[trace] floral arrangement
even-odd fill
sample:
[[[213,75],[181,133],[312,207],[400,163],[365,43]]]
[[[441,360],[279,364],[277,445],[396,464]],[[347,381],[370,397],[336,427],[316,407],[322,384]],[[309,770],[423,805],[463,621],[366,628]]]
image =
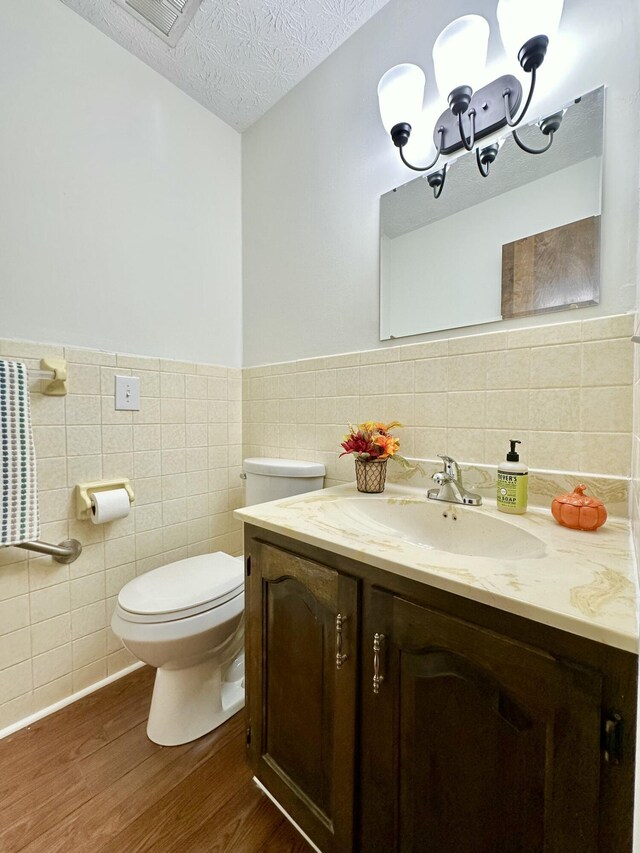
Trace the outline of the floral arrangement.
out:
[[[349,431],[341,444],[343,451],[339,457],[350,454],[357,459],[366,462],[383,461],[389,459],[396,461],[403,467],[408,474],[414,474],[420,467],[410,463],[398,453],[400,445],[399,439],[390,434],[390,430],[403,427],[401,423],[394,421],[387,424],[374,421],[369,421],[358,425],[349,425]]]

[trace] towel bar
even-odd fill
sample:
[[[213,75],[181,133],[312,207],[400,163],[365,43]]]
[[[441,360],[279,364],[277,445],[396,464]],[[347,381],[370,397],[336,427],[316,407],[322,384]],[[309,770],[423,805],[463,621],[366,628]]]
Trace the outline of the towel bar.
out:
[[[48,396],[66,396],[68,391],[67,386],[67,363],[64,359],[44,358],[40,362],[40,369],[29,369],[29,375],[31,379],[43,380],[46,384],[42,388],[42,393]]]
[[[77,539],[69,539],[62,542],[58,545],[50,544],[39,540],[17,544],[16,547],[51,556],[57,563],[68,564],[74,562],[80,555],[82,551],[82,545]]]
[[[34,380],[53,381],[56,379],[56,372],[52,370],[34,369],[29,369],[29,378]]]

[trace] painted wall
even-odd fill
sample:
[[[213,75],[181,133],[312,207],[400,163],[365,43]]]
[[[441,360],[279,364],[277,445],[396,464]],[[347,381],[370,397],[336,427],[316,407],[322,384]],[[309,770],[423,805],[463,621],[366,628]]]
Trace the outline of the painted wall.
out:
[[[240,135],[56,0],[36,0],[14,3],[3,0],[0,33],[0,112],[2,119],[0,178],[0,337],[34,340],[236,366],[241,364],[241,296]]]
[[[244,364],[252,365],[379,347],[378,240],[380,194],[414,177],[399,161],[378,117],[376,86],[384,70],[401,61],[422,64],[427,74],[425,124],[432,124],[443,105],[437,105],[430,51],[435,37],[452,18],[477,10],[491,22],[488,77],[512,68],[502,49],[495,14],[496,0],[452,0],[448,3],[428,4],[418,0],[393,0],[243,135],[243,174]],[[628,140],[638,136],[638,28],[636,0],[612,0],[604,17],[599,0],[566,0],[561,32],[539,75],[540,85],[532,107],[532,116],[548,112],[575,96],[607,84],[603,198],[602,301],[598,308],[581,309],[581,319],[630,310],[635,303],[635,254],[638,215],[636,158],[629,156]],[[567,320],[558,314],[541,317],[540,324]],[[507,328],[531,324],[526,320],[510,321]],[[407,154],[423,161],[419,150]],[[495,329],[493,324],[476,331]],[[445,331],[431,337],[449,336]]]

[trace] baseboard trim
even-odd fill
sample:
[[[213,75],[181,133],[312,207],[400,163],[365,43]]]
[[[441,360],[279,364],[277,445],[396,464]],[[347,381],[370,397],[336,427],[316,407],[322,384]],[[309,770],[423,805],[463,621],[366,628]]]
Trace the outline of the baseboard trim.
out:
[[[144,662],[137,662],[85,688],[27,717],[0,730],[0,740],[20,730],[29,726],[43,718],[52,714],[88,695],[123,677],[144,666]]]
[[[289,814],[274,797],[256,777],[253,777],[253,781],[257,786],[273,803],[294,827],[298,832],[317,853],[323,853],[293,819]]]

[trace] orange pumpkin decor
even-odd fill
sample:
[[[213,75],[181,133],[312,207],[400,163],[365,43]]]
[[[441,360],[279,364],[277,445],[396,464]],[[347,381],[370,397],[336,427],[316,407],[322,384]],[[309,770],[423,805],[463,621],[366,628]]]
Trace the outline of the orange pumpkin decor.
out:
[[[553,501],[551,507],[553,516],[559,524],[573,529],[589,531],[595,530],[604,524],[607,518],[607,512],[605,506],[599,499],[587,496],[584,493],[587,487],[579,484],[572,493],[556,497]]]

